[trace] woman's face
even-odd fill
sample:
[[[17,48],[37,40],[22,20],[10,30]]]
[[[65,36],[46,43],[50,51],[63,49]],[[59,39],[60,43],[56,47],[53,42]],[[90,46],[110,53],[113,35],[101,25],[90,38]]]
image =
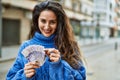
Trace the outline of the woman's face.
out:
[[[41,32],[45,37],[48,37],[52,35],[52,33],[53,35],[57,27],[57,18],[54,12],[50,10],[45,10],[41,12],[39,17],[38,20],[38,25]]]

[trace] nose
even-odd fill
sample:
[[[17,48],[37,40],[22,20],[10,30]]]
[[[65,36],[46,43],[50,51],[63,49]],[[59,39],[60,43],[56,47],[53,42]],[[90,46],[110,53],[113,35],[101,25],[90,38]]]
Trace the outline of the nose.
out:
[[[45,24],[45,29],[48,29],[49,27],[50,26],[48,22]]]

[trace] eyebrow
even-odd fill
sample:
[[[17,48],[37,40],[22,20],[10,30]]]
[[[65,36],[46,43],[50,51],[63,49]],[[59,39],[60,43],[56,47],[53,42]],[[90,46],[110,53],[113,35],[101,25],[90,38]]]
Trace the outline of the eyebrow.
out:
[[[47,20],[45,18],[41,17],[39,18],[42,19]],[[54,18],[53,18],[54,19],[50,19],[56,21],[58,20]]]

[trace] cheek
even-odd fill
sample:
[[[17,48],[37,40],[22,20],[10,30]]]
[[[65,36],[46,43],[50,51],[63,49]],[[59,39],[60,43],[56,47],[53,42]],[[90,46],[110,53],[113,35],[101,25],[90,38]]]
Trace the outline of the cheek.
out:
[[[57,27],[57,22],[54,27],[54,29],[57,29],[58,25]]]
[[[57,25],[56,25],[53,27],[54,31],[57,29]]]
[[[43,29],[43,27],[40,26],[39,29],[41,32]]]
[[[41,30],[43,26],[43,24],[39,22],[38,25],[39,29]]]
[[[40,21],[38,21],[38,26],[40,27],[42,25]]]

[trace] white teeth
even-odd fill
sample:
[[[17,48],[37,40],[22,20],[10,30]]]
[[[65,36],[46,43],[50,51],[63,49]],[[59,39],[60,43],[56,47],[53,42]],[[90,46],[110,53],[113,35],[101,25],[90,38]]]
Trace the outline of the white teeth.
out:
[[[52,31],[43,31],[46,33],[50,33]]]

